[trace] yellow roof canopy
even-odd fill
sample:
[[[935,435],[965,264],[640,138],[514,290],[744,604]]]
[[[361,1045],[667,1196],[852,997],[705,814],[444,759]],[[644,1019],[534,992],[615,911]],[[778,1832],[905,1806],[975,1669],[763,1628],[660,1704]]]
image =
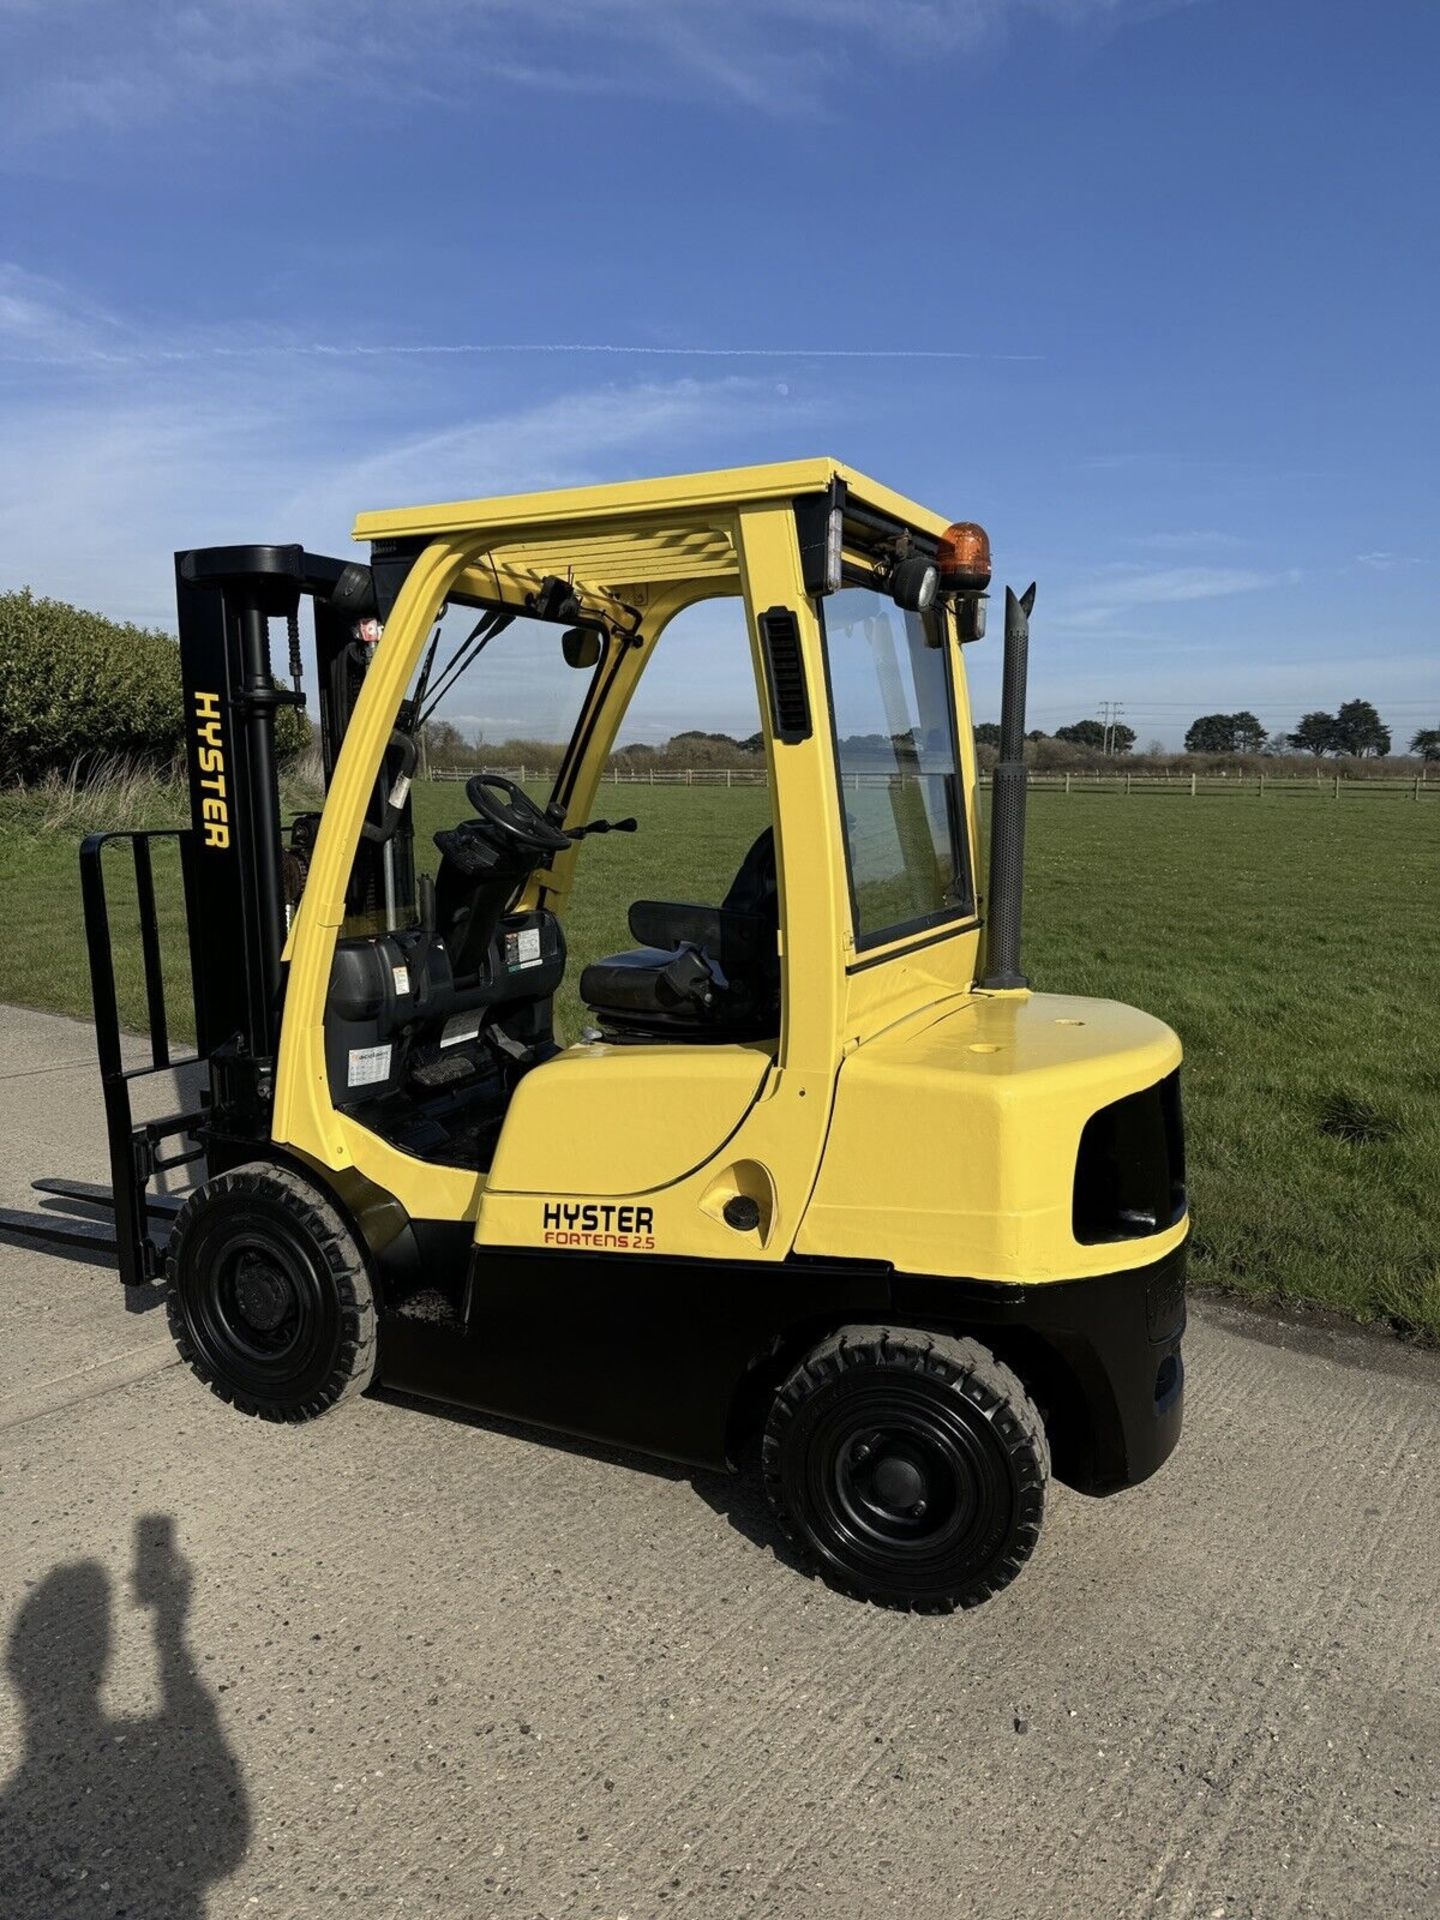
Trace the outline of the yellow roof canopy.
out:
[[[353,526],[356,540],[499,533],[520,530],[561,529],[577,522],[602,523],[673,517],[688,525],[703,524],[705,513],[823,490],[834,477],[846,482],[852,496],[922,531],[940,534],[954,516],[935,513],[833,459],[817,458],[617,483],[361,513]]]

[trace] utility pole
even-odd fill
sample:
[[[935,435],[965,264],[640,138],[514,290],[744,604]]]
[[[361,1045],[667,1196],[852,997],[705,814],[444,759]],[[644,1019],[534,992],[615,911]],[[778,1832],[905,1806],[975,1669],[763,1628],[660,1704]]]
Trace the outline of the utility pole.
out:
[[[1102,752],[1107,758],[1111,755],[1114,744],[1115,730],[1124,712],[1124,704],[1118,701],[1104,700],[1099,702],[1103,727],[1103,737]]]

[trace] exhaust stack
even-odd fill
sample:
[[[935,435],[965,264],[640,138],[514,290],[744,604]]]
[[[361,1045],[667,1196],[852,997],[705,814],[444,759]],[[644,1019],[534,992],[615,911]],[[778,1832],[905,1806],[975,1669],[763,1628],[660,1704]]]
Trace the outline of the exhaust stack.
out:
[[[986,990],[1028,989],[1030,979],[1019,969],[1023,897],[1025,825],[1028,777],[1024,761],[1025,715],[1029,622],[1037,588],[1033,583],[1021,597],[1007,587],[1006,600],[999,758],[992,776],[991,834],[986,907],[986,971],[979,984]]]

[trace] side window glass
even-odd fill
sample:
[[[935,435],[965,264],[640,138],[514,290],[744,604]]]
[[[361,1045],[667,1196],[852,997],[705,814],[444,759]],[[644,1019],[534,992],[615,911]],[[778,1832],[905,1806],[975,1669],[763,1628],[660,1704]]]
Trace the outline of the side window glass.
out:
[[[823,600],[822,607],[857,943],[864,946],[957,914],[970,906],[961,823],[957,754],[947,656],[943,645],[931,645],[930,616],[904,612],[871,588],[847,587]]]

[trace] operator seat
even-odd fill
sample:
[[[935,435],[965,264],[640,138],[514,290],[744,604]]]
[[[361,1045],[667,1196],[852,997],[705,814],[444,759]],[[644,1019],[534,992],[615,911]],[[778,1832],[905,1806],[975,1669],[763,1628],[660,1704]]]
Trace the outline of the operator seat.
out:
[[[778,884],[773,830],[767,828],[751,846],[720,906],[640,900],[629,907],[629,928],[641,947],[597,960],[582,971],[579,996],[597,1017],[605,1036],[620,1040],[683,1038],[690,1040],[734,1041],[773,1037],[779,1032],[780,997]]]

